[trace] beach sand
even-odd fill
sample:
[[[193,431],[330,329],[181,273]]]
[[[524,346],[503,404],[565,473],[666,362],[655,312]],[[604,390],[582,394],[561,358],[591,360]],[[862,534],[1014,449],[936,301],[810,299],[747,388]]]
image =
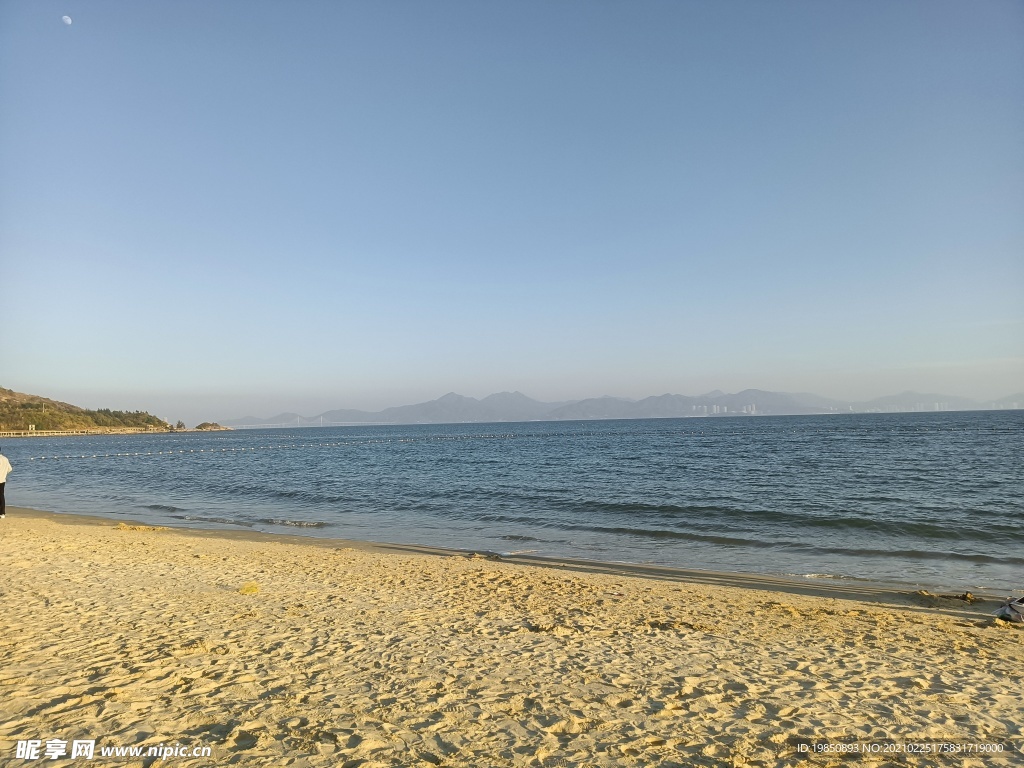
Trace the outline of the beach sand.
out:
[[[280,537],[130,526],[111,521],[10,509],[0,528],[0,764],[34,765],[473,766],[615,766],[1020,765],[1024,696],[1020,685],[1024,630],[991,619],[995,604],[887,591],[729,575],[511,562],[503,559]],[[878,752],[859,759],[801,751],[809,741],[836,744],[845,739],[879,742],[884,750],[942,741],[965,745],[1005,745],[1003,753],[917,754]],[[17,740],[97,740],[95,759],[14,761]],[[210,746],[213,757],[100,758],[100,745]]]

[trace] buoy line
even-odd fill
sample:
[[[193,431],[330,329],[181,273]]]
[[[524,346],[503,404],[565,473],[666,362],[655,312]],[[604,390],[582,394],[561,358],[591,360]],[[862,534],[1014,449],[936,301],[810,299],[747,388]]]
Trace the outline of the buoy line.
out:
[[[438,441],[501,440],[515,439],[522,436],[514,433],[503,434],[458,436],[436,436],[421,438],[406,438],[312,443],[272,444],[244,447],[214,448],[201,448],[155,451],[143,451],[96,454],[77,454],[27,457],[27,461],[47,461],[97,459],[127,457],[175,456],[191,454],[246,453],[261,450],[281,450],[311,448],[329,448],[347,446],[414,443]]]

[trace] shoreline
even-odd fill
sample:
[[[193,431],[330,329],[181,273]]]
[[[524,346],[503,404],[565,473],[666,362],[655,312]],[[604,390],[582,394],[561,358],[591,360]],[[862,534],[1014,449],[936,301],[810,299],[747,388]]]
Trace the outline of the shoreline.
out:
[[[76,437],[88,436],[93,437],[101,436],[154,435],[219,432],[234,431],[232,427],[169,429],[126,428],[86,428],[75,430],[0,430],[0,438],[8,438],[17,439],[31,437],[49,438]]]
[[[1024,648],[1024,630],[995,620],[984,603],[927,606],[923,597],[863,590],[812,594],[785,580],[696,572],[665,574],[656,569],[513,561],[470,552],[258,533],[169,528],[13,508],[0,526],[0,600],[6,629],[0,636],[0,756],[13,758],[19,740],[95,740],[96,748],[181,746],[211,750],[212,757],[175,756],[174,765],[192,768],[214,764],[389,768],[409,765],[494,768],[697,766],[800,768],[849,765],[847,754],[801,752],[809,743],[980,744],[991,752],[958,758],[958,766],[1010,766],[1020,759],[1024,702],[1008,665]],[[901,765],[948,766],[946,756],[907,752]],[[155,760],[122,758],[61,764],[149,766]]]
[[[589,421],[581,432],[553,423],[454,428],[320,428],[172,435],[160,440],[130,436],[43,440],[11,447],[23,491],[9,501],[43,510],[125,517],[156,525],[254,530],[525,554],[550,560],[579,559],[588,567],[644,566],[768,575],[842,591],[859,586],[950,594],[978,593],[1015,594],[1024,557],[1015,541],[1004,538],[1018,505],[1012,465],[1012,419],[963,417],[953,421],[900,419],[894,430],[879,433],[886,449],[863,455],[866,476],[847,484],[848,466],[832,457],[815,472],[801,471],[802,462],[833,454],[856,457],[860,430],[882,422],[864,418],[834,434],[805,422],[794,427],[811,442],[797,441],[783,471],[760,475],[750,453],[729,454],[750,442],[741,430],[709,430],[680,420],[628,422],[626,428]],[[922,440],[937,447],[952,443],[979,464],[957,468],[955,454],[943,449],[942,470],[902,478],[897,468],[900,446]],[[479,477],[453,484],[433,458],[487,456]],[[567,446],[594,442],[613,452],[595,464],[593,477],[574,471]],[[629,436],[651,434],[636,445],[672,457],[665,466],[628,457]],[[614,462],[628,461],[621,485],[601,487],[599,477],[612,478]],[[767,446],[779,436],[782,423],[753,430]],[[558,478],[541,492],[533,487],[538,471]],[[997,485],[973,482],[979,472],[998,471]],[[391,461],[388,484],[378,483],[379,463]],[[716,462],[717,451],[738,457],[736,462]],[[998,428],[998,441],[985,430]]]
[[[703,569],[518,554],[504,554],[488,550],[448,548],[421,544],[409,544],[265,531],[166,525],[130,518],[67,513],[8,506],[13,514],[62,524],[105,527],[127,525],[146,529],[170,531],[192,537],[266,543],[277,542],[328,549],[343,547],[365,552],[406,554],[439,557],[481,557],[491,561],[571,573],[601,574],[659,581],[788,594],[816,598],[829,598],[964,616],[975,616],[984,611],[991,613],[1009,596],[989,591],[972,592],[974,601],[964,601],[959,595],[942,595],[904,585],[864,579],[806,579],[778,575],[719,571]]]

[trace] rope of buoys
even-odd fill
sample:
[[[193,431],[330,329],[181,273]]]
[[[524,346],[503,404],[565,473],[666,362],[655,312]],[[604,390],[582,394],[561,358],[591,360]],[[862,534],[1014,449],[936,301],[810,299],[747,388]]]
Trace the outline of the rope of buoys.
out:
[[[242,453],[260,450],[280,450],[310,448],[326,448],[363,445],[416,443],[434,441],[506,440],[523,437],[515,433],[502,433],[504,434],[437,436],[418,438],[400,438],[310,443],[278,444],[216,448],[200,448],[159,451],[142,451],[118,453],[40,456],[27,457],[27,461],[47,461],[156,456],[177,456],[183,454],[203,453],[207,454],[228,453]]]

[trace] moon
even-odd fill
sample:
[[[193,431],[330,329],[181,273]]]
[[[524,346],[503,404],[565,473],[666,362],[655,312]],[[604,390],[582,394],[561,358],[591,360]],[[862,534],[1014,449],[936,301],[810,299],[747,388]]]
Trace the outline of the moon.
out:
[[[65,14],[62,18],[63,23],[66,25],[70,25],[73,23],[71,17],[66,15]]]

